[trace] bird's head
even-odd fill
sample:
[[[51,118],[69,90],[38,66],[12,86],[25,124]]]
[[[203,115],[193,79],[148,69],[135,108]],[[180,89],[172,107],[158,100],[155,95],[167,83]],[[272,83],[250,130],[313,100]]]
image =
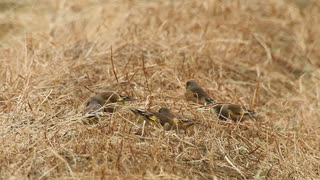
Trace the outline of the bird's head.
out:
[[[214,109],[216,113],[220,113],[221,109],[222,109],[222,105],[216,105],[212,107],[214,108],[212,109]]]
[[[163,108],[160,108],[158,112],[162,114],[166,114],[170,113],[170,110],[167,108],[161,107]]]
[[[191,80],[187,81],[186,85],[186,89],[188,90],[192,90],[200,87],[194,80]]]

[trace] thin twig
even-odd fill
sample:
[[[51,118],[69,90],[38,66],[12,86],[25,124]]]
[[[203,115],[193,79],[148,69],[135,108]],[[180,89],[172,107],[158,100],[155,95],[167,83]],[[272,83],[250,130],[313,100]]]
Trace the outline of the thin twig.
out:
[[[246,178],[242,172],[231,162],[229,158],[225,155],[224,157],[229,164],[241,175],[245,180]]]
[[[259,94],[260,86],[260,80],[258,80],[256,84],[256,87],[254,91],[253,95],[251,99],[250,107],[248,108],[254,108],[256,104],[257,99]]]
[[[68,162],[66,161],[68,160],[66,160],[54,150],[50,147],[48,147],[48,150],[52,152],[54,156],[61,160],[67,167],[67,168],[69,171],[73,179],[76,179],[72,170]]]
[[[254,37],[260,44],[264,49],[266,53],[268,58],[266,62],[267,63],[271,62],[273,61],[272,54],[271,50],[270,49],[265,42],[261,36],[257,34],[252,35],[254,36]]]
[[[143,137],[144,133],[145,123],[146,125],[146,120],[143,121],[142,130],[141,137]]]
[[[145,78],[145,84],[150,94],[151,94],[151,92],[148,82],[147,73],[145,65],[145,62],[144,55],[142,55],[142,66],[144,67],[142,67]]]
[[[93,93],[97,93],[95,91],[86,86],[83,87]]]
[[[114,64],[113,59],[112,47],[111,45],[110,50],[111,51],[110,56],[111,62],[113,73],[117,82],[118,84],[119,82],[119,81],[116,73]]]
[[[110,56],[111,62],[113,73],[117,82],[117,85],[120,85],[118,77],[116,72],[113,59],[113,55],[112,46],[110,48]],[[122,87],[120,86],[120,87],[122,90],[123,91],[128,95],[129,95],[127,91]]]

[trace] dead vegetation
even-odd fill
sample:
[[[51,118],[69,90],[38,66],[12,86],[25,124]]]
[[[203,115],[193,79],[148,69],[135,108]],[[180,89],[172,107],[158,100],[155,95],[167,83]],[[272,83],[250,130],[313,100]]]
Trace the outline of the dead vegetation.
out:
[[[11,1],[0,3],[2,21],[6,28],[0,25],[1,50],[0,57],[0,133],[1,137],[0,152],[0,176],[5,179],[10,178],[26,179],[70,178],[91,179],[101,178],[142,179],[314,179],[320,177],[320,132],[319,128],[320,106],[320,56],[319,49],[320,5],[318,1],[312,0],[228,1],[209,0],[205,1],[64,1],[45,2],[26,0],[16,4]],[[240,124],[219,122],[210,110],[192,105],[183,99],[185,81],[196,79],[216,101],[241,104],[256,111],[262,119],[255,122],[250,120]],[[144,137],[139,135],[141,125],[127,107],[143,107],[157,111],[162,106],[201,122],[207,126],[195,126],[186,133],[165,132],[156,126],[146,126]],[[87,99],[100,90],[114,90],[125,95],[137,97],[139,101],[127,104],[116,112],[105,117],[96,125],[82,125],[81,112]]]

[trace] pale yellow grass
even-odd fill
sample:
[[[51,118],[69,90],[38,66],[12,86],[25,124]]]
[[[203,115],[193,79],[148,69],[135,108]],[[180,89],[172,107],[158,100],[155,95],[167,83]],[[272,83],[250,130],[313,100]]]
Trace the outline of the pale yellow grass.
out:
[[[320,15],[320,4],[316,1],[286,1],[278,0],[262,1],[258,0],[156,1],[139,0],[127,1],[102,1],[90,0],[46,1],[27,0],[0,2],[0,35],[1,41],[0,62],[0,175],[3,179],[12,178],[49,179],[53,178],[72,179],[142,179],[315,179],[320,177],[320,70]],[[185,81],[195,78],[213,98],[220,102],[238,103],[255,110],[260,118],[256,121],[248,121],[241,124],[221,123],[208,108],[201,109],[183,100]],[[165,132],[155,126],[146,126],[144,136],[139,135],[141,124],[137,123],[134,115],[128,110],[129,106],[156,110],[163,106],[169,107],[176,113],[190,117],[206,125],[193,127],[186,133]],[[82,125],[81,114],[86,100],[96,92],[103,90],[114,90],[125,95],[137,97],[138,101],[127,105],[115,113],[105,117],[96,125]],[[111,46],[114,64],[114,69],[111,64]]]

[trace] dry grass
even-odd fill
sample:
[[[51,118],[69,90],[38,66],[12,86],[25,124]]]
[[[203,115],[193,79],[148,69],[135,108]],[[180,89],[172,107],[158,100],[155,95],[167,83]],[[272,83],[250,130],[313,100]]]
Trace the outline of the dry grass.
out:
[[[0,77],[0,132],[1,136],[0,155],[0,176],[4,179],[10,178],[25,179],[71,178],[90,179],[102,178],[123,179],[261,179],[315,179],[320,177],[320,110],[320,50],[320,3],[315,0],[300,0],[290,1],[278,0],[262,1],[256,0],[242,1],[238,0],[178,1],[102,1],[90,0],[47,1],[25,0],[16,5],[14,1],[0,2],[0,26],[1,50]],[[115,113],[103,118],[97,125],[90,126],[81,124],[81,114],[85,101],[96,92],[108,89],[115,90],[120,93],[136,97],[140,100],[126,106],[142,106],[156,111],[161,106],[169,107],[175,112],[195,119],[205,124],[205,127],[195,126],[186,133],[165,132],[154,126],[147,127],[144,137],[136,135],[142,125],[137,123],[135,116],[124,107]],[[183,100],[185,82],[190,79],[196,79],[213,98],[219,101],[242,104],[258,112],[261,118],[258,122],[248,121],[242,124],[222,123],[207,109],[200,109]],[[119,83],[115,78],[111,63],[111,46],[115,70]]]

